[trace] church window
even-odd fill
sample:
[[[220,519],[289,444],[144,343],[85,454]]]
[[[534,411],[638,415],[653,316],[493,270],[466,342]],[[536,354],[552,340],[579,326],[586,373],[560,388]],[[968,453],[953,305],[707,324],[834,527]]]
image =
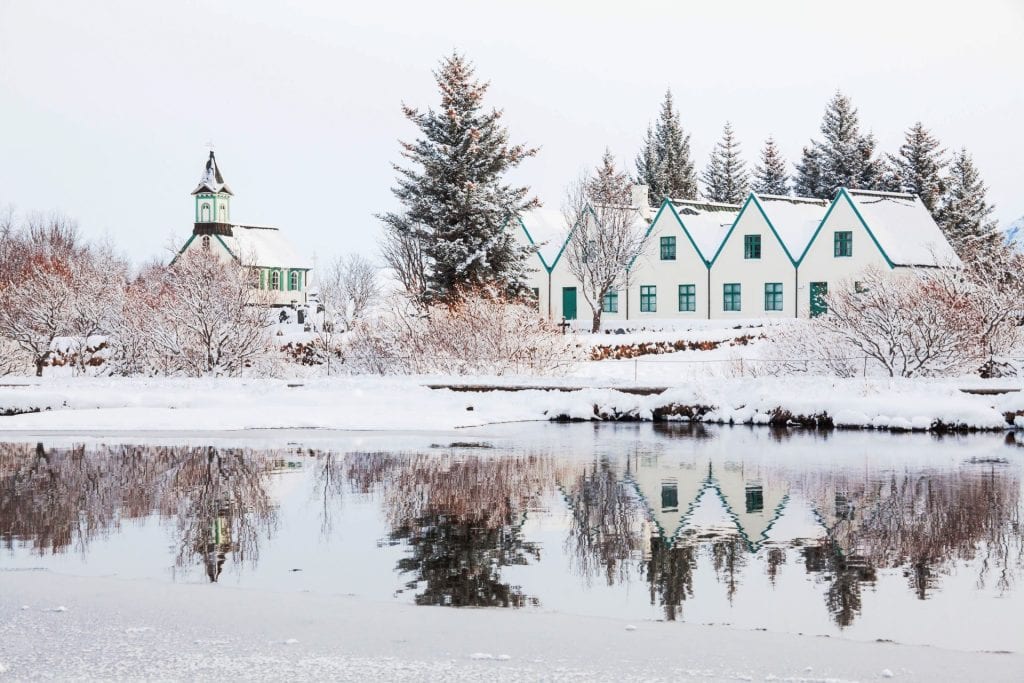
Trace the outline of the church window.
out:
[[[275,270],[271,272],[270,283],[270,290],[279,290],[281,285],[280,280],[280,271]]]
[[[203,203],[201,207],[201,212],[200,214],[201,218],[201,222],[210,222],[211,208],[209,203]]]
[[[210,236],[205,234],[202,238],[202,248],[205,252],[210,250]]]
[[[292,271],[289,275],[289,283],[288,290],[299,290],[299,273],[296,271]]]

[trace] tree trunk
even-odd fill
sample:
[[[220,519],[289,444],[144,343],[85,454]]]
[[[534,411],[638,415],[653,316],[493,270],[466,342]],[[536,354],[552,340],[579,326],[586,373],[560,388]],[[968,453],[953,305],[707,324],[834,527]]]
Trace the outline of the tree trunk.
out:
[[[600,306],[595,308],[593,313],[592,324],[592,333],[598,333],[600,330],[602,311]]]
[[[36,373],[36,377],[42,377],[43,373],[43,369],[45,364],[45,359],[40,358],[35,361]]]

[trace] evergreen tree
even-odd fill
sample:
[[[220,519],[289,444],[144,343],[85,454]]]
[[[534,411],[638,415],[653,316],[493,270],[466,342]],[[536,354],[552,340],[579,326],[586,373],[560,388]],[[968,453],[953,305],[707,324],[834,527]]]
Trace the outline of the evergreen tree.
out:
[[[882,189],[884,165],[874,156],[876,144],[874,136],[870,134],[862,135],[860,131],[858,113],[849,98],[837,91],[827,106],[821,126],[823,141],[812,140],[809,150],[805,148],[803,160],[798,168],[796,183],[800,194],[828,199],[841,187],[865,189]]]
[[[773,138],[769,137],[761,153],[761,160],[754,170],[754,181],[751,188],[755,193],[770,195],[789,195],[789,176],[786,169],[786,163]]]
[[[418,127],[422,136],[411,143],[401,142],[403,156],[419,168],[394,167],[399,176],[392,191],[404,206],[403,212],[383,214],[382,218],[388,230],[398,237],[411,237],[421,242],[427,267],[424,297],[430,299],[449,299],[460,287],[500,282],[510,293],[521,290],[527,251],[518,245],[507,228],[509,217],[540,205],[526,187],[516,187],[502,182],[504,174],[538,151],[522,145],[509,145],[507,129],[501,125],[502,110],[484,111],[483,99],[489,84],[474,79],[474,67],[461,55],[455,53],[444,59],[434,75],[441,94],[440,108],[421,111],[403,105],[404,115]]]
[[[631,184],[628,175],[616,167],[615,158],[610,149],[606,148],[600,165],[586,183],[586,195],[595,205],[616,206],[629,206],[631,201]]]
[[[698,187],[690,150],[690,136],[684,132],[670,90],[667,90],[658,119],[653,128],[649,127],[645,136],[642,150],[636,159],[637,181],[648,186],[650,202],[655,205],[665,197],[692,199],[697,197]]]
[[[896,155],[888,155],[889,163],[898,191],[912,193],[918,195],[926,207],[934,214],[938,208],[944,189],[945,183],[941,173],[949,165],[945,158],[945,150],[941,147],[941,143],[918,121],[905,134],[905,140]]]
[[[705,187],[704,196],[711,201],[739,204],[749,192],[749,177],[745,163],[740,156],[740,143],[735,139],[731,123],[727,122],[724,127],[722,140],[716,143],[707,166],[701,176]]]
[[[958,254],[983,254],[986,249],[1001,245],[1001,236],[997,229],[997,224],[991,217],[995,207],[987,202],[987,189],[970,155],[964,148],[953,156],[945,188],[935,219]]]

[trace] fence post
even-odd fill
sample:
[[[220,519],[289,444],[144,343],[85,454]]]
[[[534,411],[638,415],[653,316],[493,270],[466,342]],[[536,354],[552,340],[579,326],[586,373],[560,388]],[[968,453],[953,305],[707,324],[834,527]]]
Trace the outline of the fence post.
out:
[[[865,355],[863,363],[863,372],[862,377],[866,378],[866,368],[868,359],[868,355]]]
[[[638,381],[637,380],[638,370],[637,371],[638,365],[638,360],[635,356],[634,359],[634,382]]]

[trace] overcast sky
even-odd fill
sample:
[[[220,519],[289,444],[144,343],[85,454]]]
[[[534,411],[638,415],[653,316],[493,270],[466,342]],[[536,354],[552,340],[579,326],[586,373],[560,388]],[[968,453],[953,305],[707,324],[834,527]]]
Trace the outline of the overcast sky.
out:
[[[644,2],[560,2],[556,0],[388,2],[180,2],[0,0],[0,205],[13,204],[21,211],[59,210],[77,219],[87,236],[110,236],[135,260],[160,255],[170,235],[188,235],[194,210],[190,193],[200,177],[208,141],[213,141],[224,176],[234,191],[233,219],[284,228],[301,251],[322,259],[353,250],[375,257],[379,225],[373,214],[393,207],[391,163],[399,160],[397,139],[416,134],[400,113],[400,102],[422,107],[438,101],[431,71],[443,55],[459,49],[474,61],[480,78],[491,81],[488,104],[504,109],[513,140],[542,148],[514,173],[548,205],[557,208],[564,183],[608,147],[629,167],[667,86],[673,88],[700,169],[726,120],[731,120],[751,164],[765,138],[773,134],[791,161],[818,130],[824,106],[837,87],[851,96],[883,150],[896,150],[907,127],[920,118],[950,148],[966,146],[975,156],[1003,224],[1024,214],[1024,1],[919,2]]]

